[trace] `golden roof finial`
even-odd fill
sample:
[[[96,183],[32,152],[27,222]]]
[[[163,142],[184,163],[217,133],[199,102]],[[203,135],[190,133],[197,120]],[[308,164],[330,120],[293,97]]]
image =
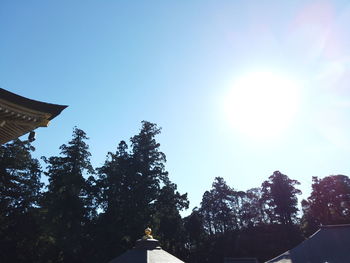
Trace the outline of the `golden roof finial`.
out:
[[[151,228],[147,227],[145,230],[145,235],[143,237],[144,240],[149,239],[153,239],[153,236],[151,235],[152,231]]]

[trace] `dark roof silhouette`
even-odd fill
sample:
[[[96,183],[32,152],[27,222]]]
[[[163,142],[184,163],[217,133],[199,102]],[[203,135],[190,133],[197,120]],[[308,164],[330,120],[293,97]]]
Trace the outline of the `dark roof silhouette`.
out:
[[[135,247],[109,262],[110,263],[168,263],[185,263],[162,249],[159,245],[158,240],[154,239],[141,239],[136,242]]]
[[[267,263],[341,263],[345,263],[350,262],[350,225],[333,225],[329,226],[323,226],[314,234],[296,247],[266,262]]]
[[[0,88],[0,144],[2,144],[19,137],[39,127],[44,127],[48,126],[49,121],[59,115],[67,106],[63,105],[57,105],[29,99]]]

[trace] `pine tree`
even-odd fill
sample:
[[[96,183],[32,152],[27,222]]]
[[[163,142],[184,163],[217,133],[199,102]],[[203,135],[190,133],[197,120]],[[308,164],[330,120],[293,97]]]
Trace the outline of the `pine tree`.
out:
[[[97,220],[96,247],[96,255],[99,261],[108,261],[132,246],[134,240],[129,236],[133,232],[134,222],[134,218],[136,214],[134,205],[133,192],[136,183],[134,170],[132,166],[132,159],[128,151],[128,144],[124,141],[120,141],[116,153],[108,152],[106,161],[103,166],[97,169],[98,175],[97,186],[99,189],[99,196],[98,200],[101,211]]]
[[[238,216],[240,208],[240,204],[239,200],[241,196],[241,192],[237,192],[226,184],[225,180],[221,177],[216,177],[212,185],[212,189],[204,193],[201,204],[200,213],[202,214],[205,227],[209,234],[224,233],[231,230],[239,228],[239,220]]]
[[[34,147],[27,141],[16,140],[0,147],[0,242],[0,258],[2,262],[26,262],[30,261],[35,262],[38,258],[35,252],[38,248],[37,244],[40,237],[39,227],[38,212],[37,208],[40,197],[40,190],[42,186],[40,182],[41,172],[39,162],[30,155],[34,151]]]
[[[283,174],[276,170],[269,178],[269,180],[264,181],[262,185],[262,190],[263,194],[262,198],[266,203],[267,207],[266,208],[272,223],[280,223],[284,225],[292,225],[295,221],[298,210],[297,205],[298,200],[296,196],[302,192],[294,186],[301,184],[298,181],[290,179],[288,176]]]
[[[99,200],[102,210],[98,220],[98,240],[104,241],[104,245],[100,250],[100,259],[108,260],[127,249],[133,246],[135,241],[142,235],[143,231],[147,226],[151,226],[155,231],[155,235],[164,238],[164,244],[168,247],[176,251],[176,245],[173,245],[178,241],[169,230],[175,224],[177,228],[181,229],[182,223],[179,211],[188,206],[187,196],[179,194],[176,190],[176,185],[172,183],[168,178],[168,174],[165,170],[165,166],[166,158],[164,153],[160,151],[160,144],[156,141],[155,137],[159,134],[161,129],[155,124],[149,122],[143,121],[141,129],[139,133],[130,139],[131,143],[130,151],[126,141],[121,141],[115,153],[108,153],[106,162],[102,167],[98,168],[98,180],[97,184],[100,189]]]
[[[45,194],[43,201],[46,231],[48,235],[47,240],[51,242],[51,246],[48,247],[44,260],[58,262],[86,262],[82,257],[82,252],[87,238],[85,228],[94,213],[91,197],[89,195],[89,190],[91,185],[93,169],[90,163],[90,155],[89,148],[85,141],[88,139],[84,131],[74,127],[72,140],[60,147],[61,155],[48,158],[44,160],[48,165],[45,173],[49,179],[48,191]],[[83,176],[90,175],[88,182]]]
[[[162,247],[171,253],[179,255],[183,253],[185,238],[183,221],[179,212],[188,208],[189,202],[187,198],[187,194],[181,195],[177,190],[176,184],[170,182],[170,180],[166,180],[163,187],[160,190],[157,199],[154,203],[154,210],[151,223],[154,227],[156,233],[158,233],[158,236],[161,241]]]
[[[155,138],[162,130],[155,124],[143,120],[141,129],[139,133],[130,139],[131,143],[132,164],[133,168],[135,184],[133,190],[133,195],[135,214],[135,229],[141,230],[141,227],[151,223],[152,214],[154,213],[154,203],[157,199],[159,195],[161,187],[161,184],[168,180],[168,173],[165,169],[166,155],[160,151],[160,145]]]

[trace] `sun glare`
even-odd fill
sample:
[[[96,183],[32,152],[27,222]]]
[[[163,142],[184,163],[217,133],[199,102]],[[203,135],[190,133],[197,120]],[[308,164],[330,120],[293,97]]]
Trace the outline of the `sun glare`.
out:
[[[235,130],[250,138],[263,139],[272,139],[281,135],[290,125],[294,119],[299,108],[300,100],[300,83],[288,76],[271,72],[255,72],[244,75],[235,80],[228,95],[226,96],[224,105],[225,113],[230,124]]]

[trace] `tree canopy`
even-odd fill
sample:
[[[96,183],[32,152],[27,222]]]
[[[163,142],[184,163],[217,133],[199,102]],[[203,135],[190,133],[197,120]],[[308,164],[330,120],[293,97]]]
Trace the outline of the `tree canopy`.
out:
[[[299,182],[278,171],[273,172],[261,185],[245,191],[238,190],[219,175],[214,178],[211,188],[204,192],[200,206],[193,209],[188,216],[182,218],[182,212],[189,207],[187,193],[180,193],[166,169],[166,157],[157,138],[162,129],[152,122],[142,121],[140,131],[128,140],[121,140],[113,150],[107,153],[104,164],[99,167],[92,167],[90,160],[91,156],[86,133],[77,127],[73,129],[72,138],[61,146],[59,155],[42,158],[43,170],[38,160],[32,157],[34,149],[30,142],[17,140],[0,147],[0,254],[2,262],[107,262],[133,246],[136,240],[141,237],[143,230],[150,225],[154,231],[154,236],[159,239],[163,248],[189,263],[210,262],[223,262],[225,257],[255,257],[261,260],[266,260],[291,248],[318,229],[321,224],[350,224],[350,178],[345,175],[333,175],[322,178],[314,177],[310,196],[302,202],[302,214],[298,208]],[[41,181],[42,176],[49,181],[45,186]]]

